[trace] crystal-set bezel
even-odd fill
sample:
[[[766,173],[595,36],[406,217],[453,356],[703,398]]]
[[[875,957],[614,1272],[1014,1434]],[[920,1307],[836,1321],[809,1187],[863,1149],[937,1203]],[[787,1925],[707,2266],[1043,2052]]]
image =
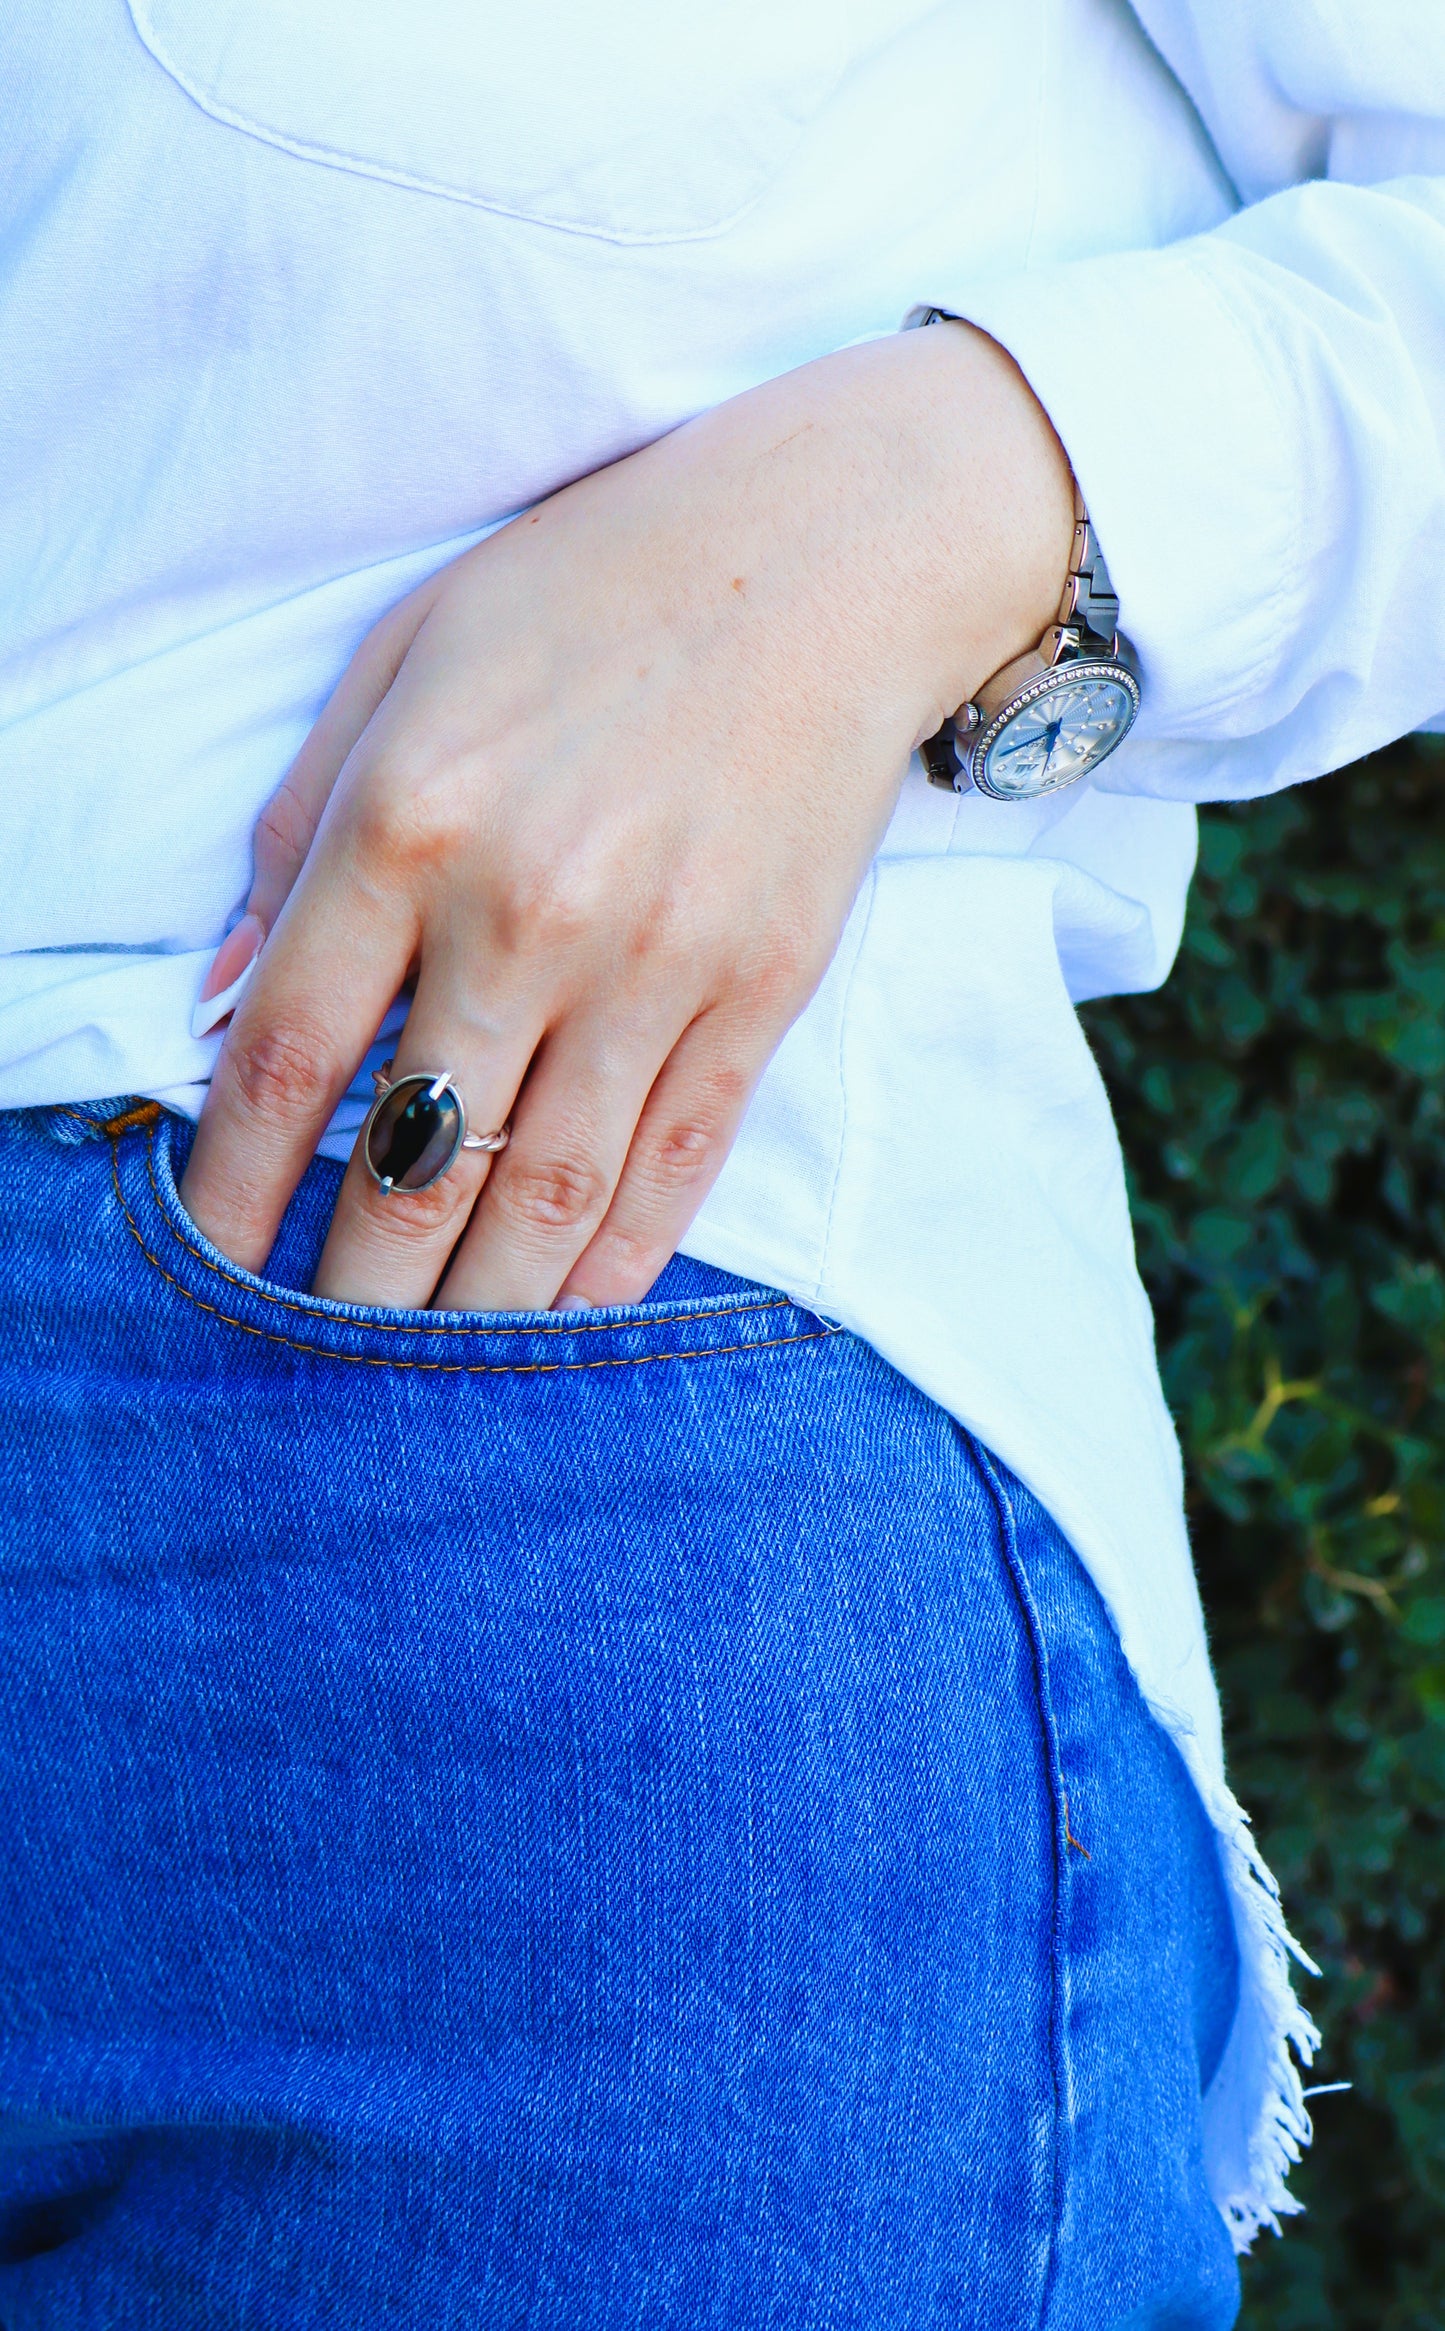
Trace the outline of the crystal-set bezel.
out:
[[[1072,659],[1042,672],[1015,691],[977,735],[964,741],[963,768],[973,786],[988,798],[1006,802],[1043,798],[1087,776],[1115,751],[1130,731],[1141,706],[1141,690],[1136,677],[1122,661],[1111,657]],[[1012,721],[1039,698],[1092,679],[1104,679],[1121,689],[1129,700],[1129,716],[1106,750],[1085,768],[1055,785],[1041,787],[1032,793],[1007,792],[989,784],[984,773],[988,752]]]

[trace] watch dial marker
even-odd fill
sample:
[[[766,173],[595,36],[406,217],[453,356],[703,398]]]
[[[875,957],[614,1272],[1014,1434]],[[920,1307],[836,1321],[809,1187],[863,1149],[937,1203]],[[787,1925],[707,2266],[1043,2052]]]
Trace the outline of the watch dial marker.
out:
[[[1029,798],[1053,791],[1080,778],[1105,758],[1130,725],[1137,706],[1127,689],[1108,675],[1101,674],[1073,680],[1063,678],[1040,693],[1009,720],[986,753],[982,773],[985,789],[1004,797]]]

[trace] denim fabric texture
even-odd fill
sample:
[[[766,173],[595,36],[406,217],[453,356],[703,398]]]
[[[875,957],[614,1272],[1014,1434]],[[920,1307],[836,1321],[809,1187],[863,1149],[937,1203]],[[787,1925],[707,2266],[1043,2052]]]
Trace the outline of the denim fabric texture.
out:
[[[801,2331],[1225,2331],[1238,2311],[1237,2266],[1202,2177],[1200,2101],[1232,2019],[1238,1965],[1213,1832],[1174,1747],[1146,1712],[1095,1588],[1045,1513],[960,1428],[863,1345],[771,1291],[677,1260],[643,1306],[601,1314],[462,1317],[364,1311],[307,1296],[339,1169],[312,1165],[263,1282],[229,1265],[188,1223],[174,1185],[189,1128],[137,1121],[105,1134],[85,1111],[0,1119],[6,1194],[0,1296],[0,2331]]]

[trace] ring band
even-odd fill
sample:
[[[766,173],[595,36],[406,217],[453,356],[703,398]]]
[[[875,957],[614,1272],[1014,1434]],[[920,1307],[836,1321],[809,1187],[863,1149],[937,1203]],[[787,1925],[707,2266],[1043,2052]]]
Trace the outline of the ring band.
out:
[[[361,1129],[360,1146],[365,1167],[384,1195],[421,1192],[449,1173],[464,1148],[498,1154],[510,1141],[509,1123],[488,1134],[469,1133],[465,1105],[450,1070],[414,1072],[392,1081],[392,1060],[373,1073],[375,1097]]]

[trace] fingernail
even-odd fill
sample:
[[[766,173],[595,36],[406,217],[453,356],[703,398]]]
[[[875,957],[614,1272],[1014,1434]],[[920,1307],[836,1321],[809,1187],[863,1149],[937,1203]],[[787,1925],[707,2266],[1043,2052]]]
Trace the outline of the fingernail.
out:
[[[204,1037],[234,1010],[249,978],[265,934],[258,917],[248,912],[221,944],[209,968],[192,1018],[191,1031],[194,1038]]]
[[[203,1004],[234,984],[239,975],[250,965],[259,949],[264,933],[260,920],[254,913],[247,912],[221,943],[209,969],[200,993],[200,1000]]]
[[[590,1310],[593,1306],[590,1299],[584,1295],[573,1293],[559,1295],[553,1307],[557,1312]]]

